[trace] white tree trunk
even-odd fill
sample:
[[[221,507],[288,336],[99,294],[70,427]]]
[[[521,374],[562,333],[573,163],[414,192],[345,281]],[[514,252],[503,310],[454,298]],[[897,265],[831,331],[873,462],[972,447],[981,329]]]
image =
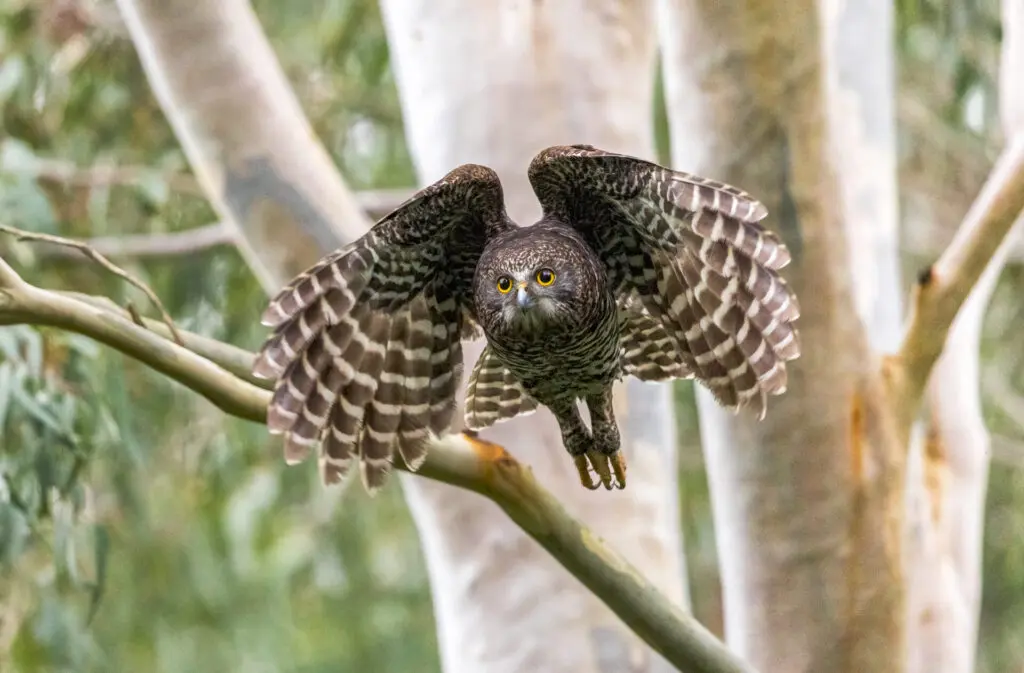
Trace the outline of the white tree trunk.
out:
[[[649,2],[638,0],[563,0],[545,3],[510,0],[386,0],[381,2],[409,141],[421,183],[429,183],[460,163],[475,162],[491,166],[501,175],[511,216],[525,226],[539,216],[539,207],[526,178],[527,165],[537,151],[552,144],[583,143],[648,157],[653,153],[651,114],[655,50]],[[445,673],[505,673],[535,671],[667,671],[672,669],[631,634],[619,620],[488,501],[457,489],[402,475],[406,496],[420,533],[432,584],[440,645]],[[560,441],[556,423],[546,411],[494,427],[483,434],[532,466],[537,478],[560,497],[571,512],[585,521],[678,603],[685,601],[685,570],[679,521],[674,428],[670,387],[633,382],[621,400],[619,415],[629,467],[629,487],[623,492],[591,492],[583,489]],[[474,362],[481,344],[466,346],[467,364]]]
[[[247,0],[224,0],[197,4],[187,0],[117,0],[152,89],[188,158],[192,169],[224,221],[239,232],[239,248],[266,291],[271,294],[330,250],[363,234],[369,223],[311,128]]]
[[[903,665],[903,601],[900,555],[902,457],[887,424],[877,364],[869,345],[893,347],[901,334],[898,288],[893,59],[885,45],[892,30],[892,8],[885,0],[800,0],[728,3],[711,0],[661,0],[661,31],[674,167],[726,180],[755,193],[769,205],[769,225],[784,235],[795,261],[784,273],[800,298],[802,356],[791,369],[789,392],[772,403],[763,424],[723,412],[703,390],[698,402],[721,565],[727,641],[762,672],[893,672]]]
[[[916,436],[908,469],[908,533],[907,542],[908,592],[908,673],[969,673],[975,666],[981,587],[981,553],[991,440],[983,419],[980,389],[980,339],[984,314],[1014,238],[1007,238],[961,310],[951,330],[942,355],[932,373],[927,394],[930,427]],[[1024,134],[1024,0],[1004,0],[1000,98],[1004,134],[1009,140]]]

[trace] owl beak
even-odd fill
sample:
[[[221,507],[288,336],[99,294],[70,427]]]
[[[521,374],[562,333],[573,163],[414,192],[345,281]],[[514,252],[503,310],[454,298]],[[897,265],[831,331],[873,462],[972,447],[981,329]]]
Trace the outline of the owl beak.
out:
[[[525,284],[520,284],[518,289],[516,298],[518,306],[522,308],[528,308],[532,303],[532,299],[528,293]]]

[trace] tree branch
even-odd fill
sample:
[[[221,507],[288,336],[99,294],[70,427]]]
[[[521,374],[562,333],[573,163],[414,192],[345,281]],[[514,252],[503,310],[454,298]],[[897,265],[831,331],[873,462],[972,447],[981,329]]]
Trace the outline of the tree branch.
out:
[[[678,668],[695,673],[754,673],[752,668],[732,653],[693,617],[670,602],[630,564],[581,523],[569,515],[554,496],[536,481],[529,467],[516,461],[504,448],[463,433],[435,440],[418,474],[479,493],[495,502],[508,516],[606,604],[647,643]],[[206,397],[227,414],[264,424],[270,393],[231,373],[244,360],[251,363],[255,355],[184,332],[182,341],[203,351],[211,360],[133,322],[118,312],[104,307],[105,299],[44,290],[27,283],[0,257],[0,325],[24,324],[53,326],[91,337],[149,366]]]
[[[84,241],[93,249],[107,257],[140,259],[147,258],[164,258],[189,255],[222,245],[234,245],[237,240],[231,226],[223,222],[215,222],[207,225],[181,231],[161,233],[132,234],[96,237]],[[68,248],[54,247],[46,250],[45,256],[59,258],[76,258],[74,252]]]
[[[1014,137],[1003,152],[953,240],[936,263],[921,273],[916,284],[908,326],[895,363],[898,367],[891,382],[899,388],[899,400],[903,411],[902,426],[907,427],[918,409],[931,371],[941,353],[951,326],[957,314],[1024,208],[1024,134]]]
[[[111,273],[142,291],[157,309],[169,331],[172,339],[181,346],[182,341],[172,320],[158,296],[144,283],[111,262],[103,255],[86,243],[65,238],[46,234],[26,231],[0,224],[0,232],[15,236],[18,241],[36,241],[50,243],[63,248],[76,250]],[[136,323],[142,319],[138,318]]]

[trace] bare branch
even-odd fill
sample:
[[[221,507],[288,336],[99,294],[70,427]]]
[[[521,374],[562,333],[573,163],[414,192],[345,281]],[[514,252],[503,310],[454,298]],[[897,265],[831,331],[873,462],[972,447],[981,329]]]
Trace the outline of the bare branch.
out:
[[[916,287],[907,329],[896,362],[900,366],[892,383],[900,387],[903,427],[908,427],[919,406],[930,372],[941,353],[951,326],[957,314],[1024,208],[1024,135],[1015,136],[1002,154],[952,242],[935,264],[921,273]]]
[[[168,328],[174,341],[179,345],[183,343],[169,314],[157,295],[144,283],[108,260],[107,258],[85,243],[62,237],[26,231],[0,224],[0,231],[15,236],[18,241],[40,241],[77,250],[115,275],[142,291],[157,309]]]
[[[217,222],[191,229],[175,232],[96,237],[82,241],[97,252],[109,258],[131,258],[135,259],[156,258],[163,258],[194,254],[220,245],[233,245],[236,240],[233,229],[225,223]],[[55,247],[46,252],[47,256],[62,258],[67,257],[76,257],[74,250],[66,247]]]
[[[555,497],[535,480],[529,467],[520,463],[502,447],[464,434],[446,436],[434,442],[418,474],[482,494],[496,503],[508,516],[606,604],[647,643],[678,668],[696,673],[753,673],[753,669],[726,648],[694,618],[669,601],[629,563],[564,509]],[[0,258],[0,325],[21,324],[54,326],[94,338],[134,358],[199,393],[231,415],[263,424],[270,393],[232,375],[226,368],[129,321],[122,315],[102,308],[103,299],[93,298],[89,303],[70,295],[44,290],[26,283]],[[214,356],[218,349],[208,349],[207,353]]]

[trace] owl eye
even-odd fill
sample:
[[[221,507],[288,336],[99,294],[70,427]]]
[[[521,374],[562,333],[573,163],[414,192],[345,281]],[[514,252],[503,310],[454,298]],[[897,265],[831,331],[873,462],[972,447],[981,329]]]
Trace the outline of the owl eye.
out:
[[[513,286],[513,282],[511,278],[507,276],[503,276],[498,279],[497,284],[497,288],[502,294],[506,294],[511,291]]]
[[[550,286],[555,281],[556,275],[551,269],[544,268],[538,271],[536,277],[537,282],[542,286]]]

